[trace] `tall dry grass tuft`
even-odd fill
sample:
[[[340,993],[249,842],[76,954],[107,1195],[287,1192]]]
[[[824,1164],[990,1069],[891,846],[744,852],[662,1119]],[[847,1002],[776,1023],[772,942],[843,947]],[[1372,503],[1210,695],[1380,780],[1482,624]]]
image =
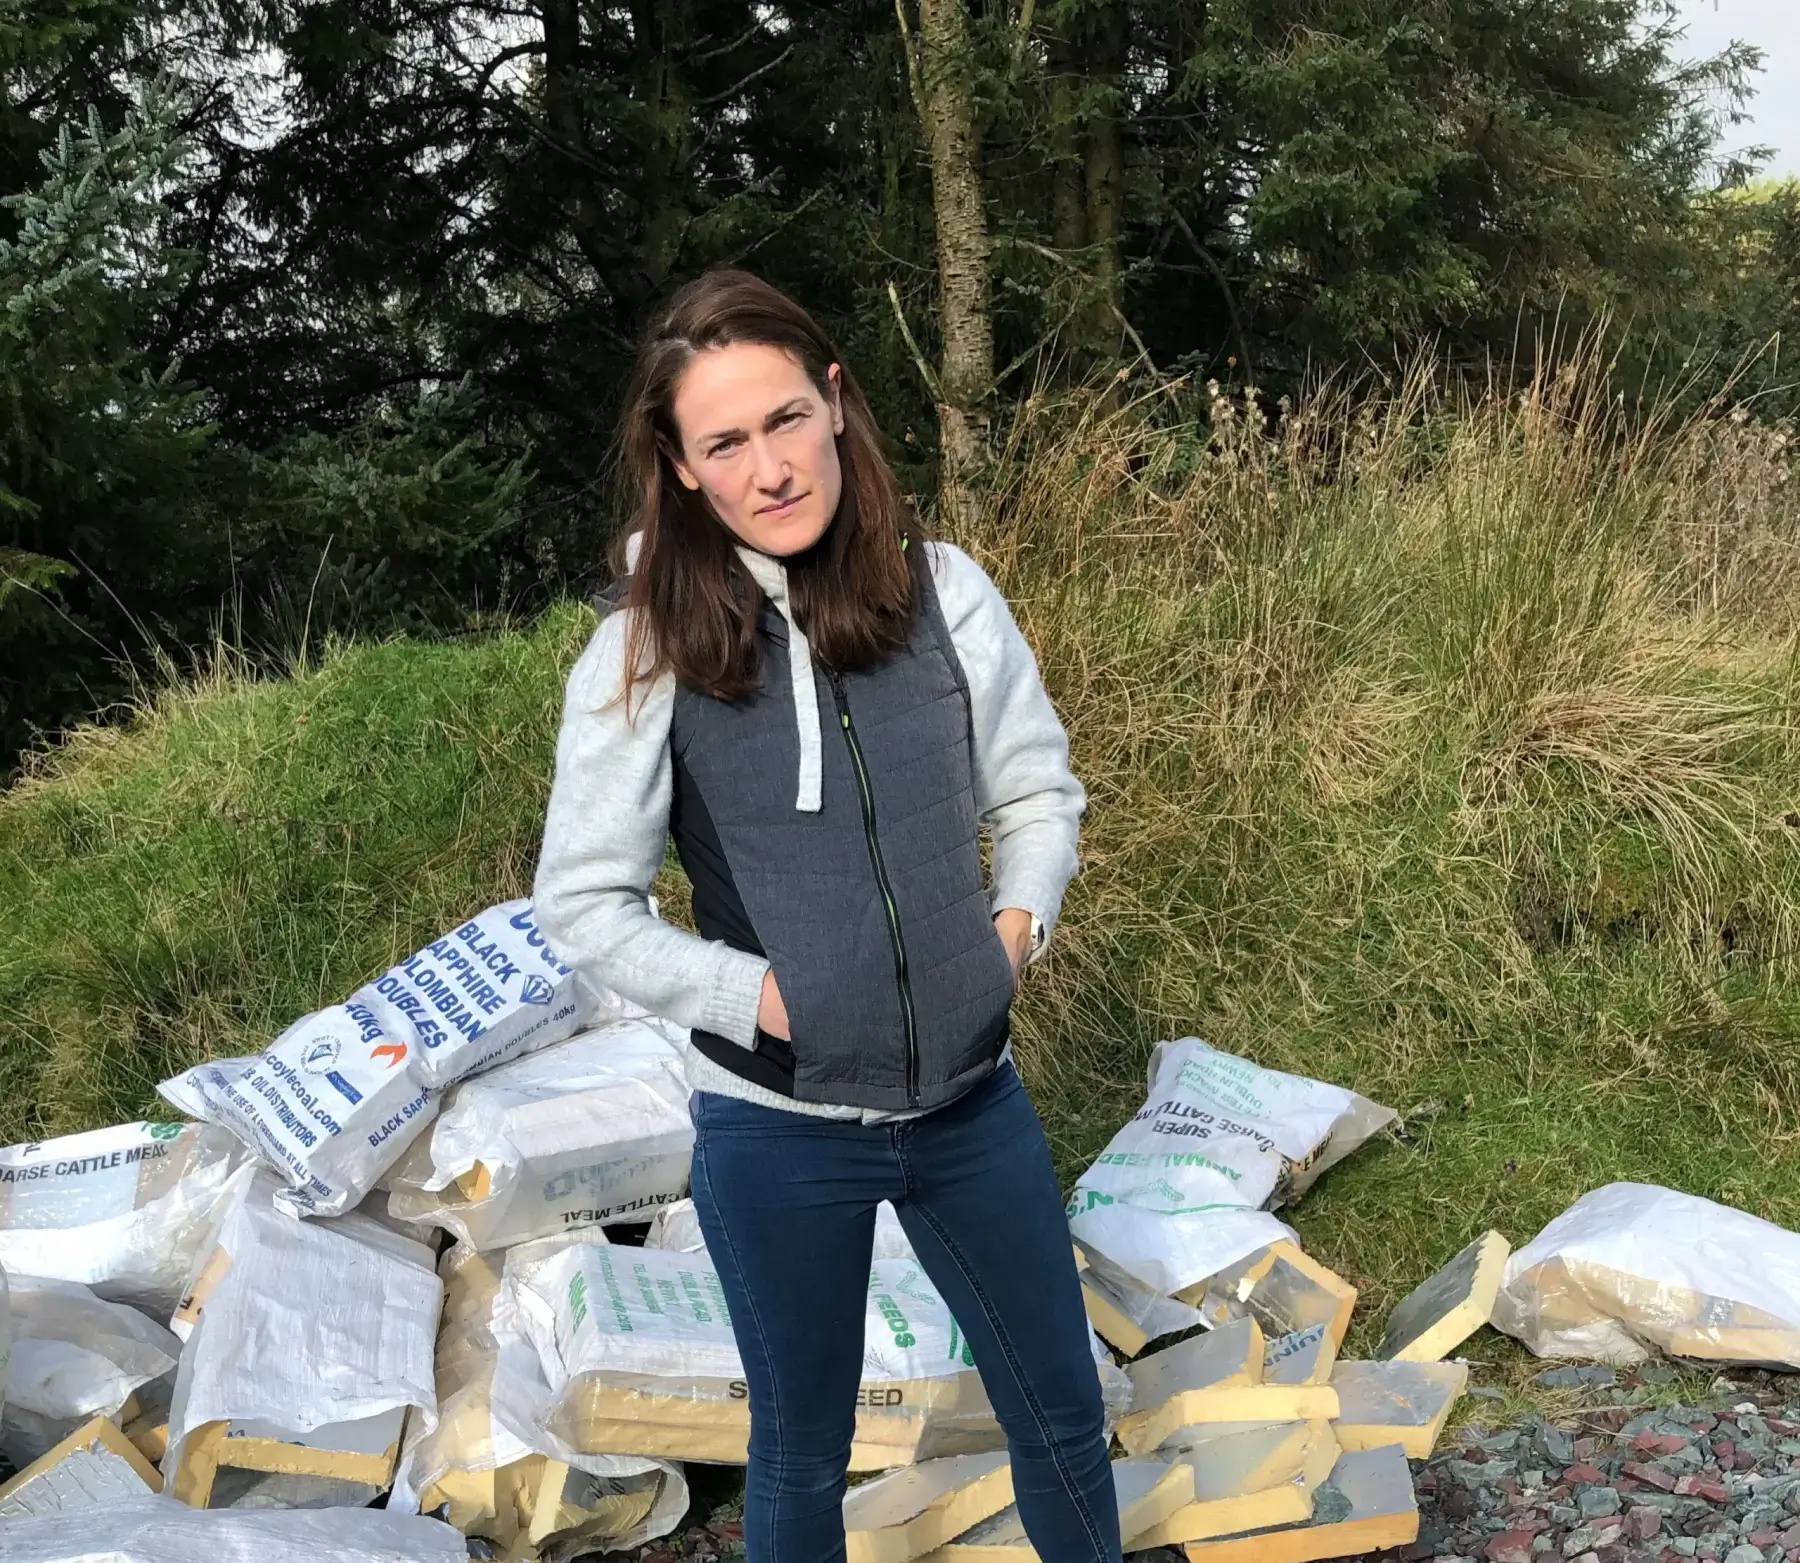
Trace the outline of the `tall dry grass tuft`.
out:
[[[1453,388],[1422,364],[1380,403],[1330,388],[1273,418],[1173,385],[1128,402],[1107,391],[1029,403],[1012,429],[996,493],[965,542],[996,575],[1038,652],[1093,802],[1051,972],[1022,1007],[1019,1044],[1069,1165],[1092,1155],[1142,1088],[1133,1061],[1156,1039],[1195,1031],[1268,1063],[1347,1080],[1408,1107],[1425,1095],[1581,1093],[1601,1081],[1704,1093],[1742,1134],[1788,1136],[1800,1122],[1800,1036],[1790,999],[1800,941],[1794,642],[1800,515],[1785,435],[1728,415],[1676,423],[1610,399],[1600,365],[1583,360],[1515,394]],[[1522,1147],[1556,1140],[1527,1113],[1514,1131]]]

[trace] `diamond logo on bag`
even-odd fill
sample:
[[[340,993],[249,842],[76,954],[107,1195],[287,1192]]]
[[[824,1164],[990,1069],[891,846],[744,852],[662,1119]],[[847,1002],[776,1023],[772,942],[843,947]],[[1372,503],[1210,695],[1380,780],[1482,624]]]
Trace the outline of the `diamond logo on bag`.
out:
[[[521,992],[521,998],[523,1002],[536,1005],[547,1005],[551,1002],[555,992],[554,985],[544,978],[536,975],[530,975],[525,978]]]
[[[301,1058],[302,1066],[311,1074],[325,1074],[335,1065],[340,1055],[340,1045],[337,1040],[328,1038],[320,1041],[304,1051]]]

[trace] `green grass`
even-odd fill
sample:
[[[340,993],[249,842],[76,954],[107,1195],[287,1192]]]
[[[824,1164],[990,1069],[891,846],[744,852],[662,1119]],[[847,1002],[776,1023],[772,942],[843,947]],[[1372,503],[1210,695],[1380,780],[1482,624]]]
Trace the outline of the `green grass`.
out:
[[[1800,1227],[1800,740],[1794,727],[1796,514],[1781,437],[1726,418],[1632,433],[1573,376],[1517,398],[1455,402],[1421,376],[1373,412],[1322,399],[1269,438],[1219,409],[1208,445],[1172,395],[1124,408],[1104,398],[1027,407],[1002,464],[993,503],[968,542],[1000,579],[1039,652],[1093,804],[1054,959],[1032,977],[1019,1013],[1019,1051],[1068,1182],[1139,1103],[1152,1043],[1191,1032],[1270,1065],[1342,1081],[1403,1111],[1410,1127],[1338,1167],[1290,1214],[1311,1249],[1362,1288],[1355,1348],[1398,1297],[1488,1225],[1521,1243],[1581,1192],[1617,1178],[1667,1183]],[[154,699],[125,730],[82,733],[0,801],[0,1137],[64,1132],[150,1110],[155,1079],[205,1054],[244,1051],[483,903],[528,886],[564,671],[592,621],[570,606],[529,629],[456,644],[346,647],[283,683],[228,675]],[[1479,1349],[1516,1378],[1516,1363],[1491,1341]]]
[[[227,673],[157,698],[124,730],[85,730],[0,801],[0,898],[10,911],[0,943],[0,1135],[9,1140],[71,1131],[153,1109],[155,1081],[205,1056],[252,1050],[295,1016],[338,998],[475,907],[529,890],[560,702],[560,675],[593,625],[587,609],[566,608],[529,631],[446,645],[395,643],[335,650],[317,667],[280,682],[253,682]]]

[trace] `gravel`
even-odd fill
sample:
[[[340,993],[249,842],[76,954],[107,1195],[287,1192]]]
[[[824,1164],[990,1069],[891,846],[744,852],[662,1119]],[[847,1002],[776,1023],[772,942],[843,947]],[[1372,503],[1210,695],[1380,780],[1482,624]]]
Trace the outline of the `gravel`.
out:
[[[1800,1379],[1744,1372],[1716,1384],[1717,1401],[1703,1405],[1654,1405],[1658,1387],[1676,1376],[1665,1363],[1633,1369],[1558,1367],[1537,1376],[1540,1387],[1578,1391],[1587,1403],[1553,1424],[1534,1414],[1505,1429],[1470,1424],[1450,1435],[1434,1459],[1414,1466],[1422,1517],[1419,1543],[1377,1556],[1395,1563],[1464,1559],[1476,1563],[1673,1563],[1800,1563]]]

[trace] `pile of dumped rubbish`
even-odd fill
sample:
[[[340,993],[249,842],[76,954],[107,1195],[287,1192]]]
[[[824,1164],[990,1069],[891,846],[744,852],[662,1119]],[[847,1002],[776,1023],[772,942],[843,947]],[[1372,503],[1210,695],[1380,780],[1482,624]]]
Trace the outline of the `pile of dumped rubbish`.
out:
[[[136,1563],[240,1563],[298,1556],[330,1563],[420,1563],[471,1557],[560,1560],[643,1544],[678,1528],[689,1505],[685,1463],[744,1461],[749,1409],[727,1309],[686,1194],[692,1143],[680,1028],[582,984],[549,950],[524,901],[487,910],[330,1008],[298,1020],[256,1057],[210,1061],[160,1086],[189,1123],[136,1123],[0,1150],[0,1425],[0,1563],[54,1563],[100,1555]],[[1183,1547],[1191,1560],[1308,1560],[1420,1544],[1412,1461],[1428,1460],[1469,1372],[1451,1353],[1489,1321],[1542,1354],[1626,1363],[1656,1351],[1717,1361],[1800,1366],[1800,1237],[1741,1213],[1666,1190],[1619,1184],[1589,1194],[1517,1254],[1490,1232],[1395,1309],[1372,1361],[1340,1359],[1356,1291],[1309,1255],[1276,1212],[1396,1116],[1348,1089],[1263,1069],[1189,1038],[1156,1049],[1147,1101],[1077,1183],[1069,1219],[1116,1445],[1115,1481],[1128,1548]],[[872,1474],[845,1501],[851,1563],[985,1563],[1034,1557],[1017,1518],[1002,1439],[965,1340],[884,1206],[872,1268],[852,1470]]]

